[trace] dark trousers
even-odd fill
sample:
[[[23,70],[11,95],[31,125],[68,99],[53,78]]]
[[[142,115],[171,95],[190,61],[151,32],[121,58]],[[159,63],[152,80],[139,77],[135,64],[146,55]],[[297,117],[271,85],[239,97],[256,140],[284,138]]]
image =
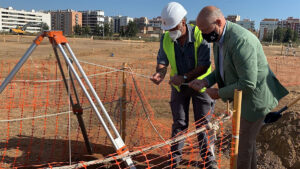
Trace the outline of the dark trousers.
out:
[[[214,105],[215,101],[211,99],[207,93],[199,93],[188,87],[182,88],[181,92],[177,92],[177,90],[172,87],[171,98],[170,104],[173,118],[172,133],[172,137],[176,136],[179,133],[187,129],[189,124],[189,112],[190,100],[192,99],[193,108],[194,114],[194,120],[197,121],[203,125],[207,124],[211,118],[211,114],[213,113],[214,109]],[[204,161],[208,163],[215,160],[213,145],[209,145],[208,142],[213,143],[214,140],[210,140],[208,141],[207,137],[206,132],[202,132],[198,134],[198,138],[201,156]],[[171,146],[172,155],[173,163],[179,163],[181,159],[182,153],[182,149],[184,146],[184,140]]]
[[[256,138],[263,124],[264,117],[256,121],[252,122],[246,120],[242,118],[241,119],[240,123],[239,148],[238,155],[237,168],[240,169],[255,169],[257,168],[256,149]]]

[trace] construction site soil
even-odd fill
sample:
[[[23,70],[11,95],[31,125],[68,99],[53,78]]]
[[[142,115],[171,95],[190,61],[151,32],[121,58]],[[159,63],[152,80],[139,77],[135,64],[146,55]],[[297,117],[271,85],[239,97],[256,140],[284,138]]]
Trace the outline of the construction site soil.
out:
[[[264,125],[257,139],[258,169],[269,169],[273,168],[278,169],[300,169],[300,102],[284,113],[282,118],[278,121],[269,125]],[[96,40],[80,38],[69,38],[68,40],[74,52],[79,59],[96,64],[107,65],[121,65],[126,62],[133,66],[141,64],[147,69],[144,73],[149,77],[155,70],[156,58],[159,47],[159,42],[154,42],[122,41]],[[278,107],[274,110],[278,110],[300,95],[300,74],[300,48],[296,48],[296,56],[282,56],[282,46],[264,46],[264,50],[272,69],[277,76],[279,76],[279,80],[285,84],[290,92],[290,94],[281,100]],[[0,60],[11,61],[18,60],[23,55],[30,45],[35,37],[31,36],[0,35]],[[33,61],[41,60],[45,61],[55,59],[51,46],[47,40],[44,40],[42,44],[38,47],[31,57]],[[226,104],[218,100],[216,106],[216,112],[222,112]],[[103,147],[103,151],[107,151],[106,155],[113,152],[110,147]],[[166,118],[166,124],[170,124],[170,119]],[[293,70],[288,65],[298,68]],[[87,156],[86,159],[79,160],[90,160]],[[98,158],[94,156],[92,159]]]

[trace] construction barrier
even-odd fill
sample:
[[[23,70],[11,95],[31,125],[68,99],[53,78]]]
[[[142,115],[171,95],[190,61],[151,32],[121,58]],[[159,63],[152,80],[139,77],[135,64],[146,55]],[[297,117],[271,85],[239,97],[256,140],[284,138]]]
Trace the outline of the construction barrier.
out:
[[[173,165],[172,152],[170,152],[170,145],[185,140],[180,167],[195,167],[204,168],[208,167],[200,155],[201,142],[197,138],[198,132],[206,132],[209,141],[216,137],[216,141],[209,143],[215,147],[216,160],[220,168],[229,168],[230,164],[231,126],[229,112],[225,109],[209,114],[213,116],[211,124],[207,124],[200,121],[191,124],[189,129],[174,137],[170,137],[171,133],[172,115],[169,107],[170,87],[167,82],[169,77],[159,86],[153,84],[149,79],[155,68],[155,63],[148,63],[138,62],[125,65],[115,65],[91,63],[84,61],[80,61],[97,93],[102,100],[111,118],[124,139],[130,154],[116,153],[112,146],[101,125],[97,119],[82,91],[78,90],[79,99],[83,109],[83,118],[94,155],[89,155],[76,117],[73,113],[69,100],[69,94],[66,90],[56,62],[29,60],[21,69],[13,80],[0,95],[0,107],[1,111],[0,120],[0,168],[52,168],[56,167],[67,168],[85,168],[92,166],[111,168],[127,168],[121,158],[131,155],[137,168],[167,168]],[[276,57],[268,58],[271,68],[281,82],[286,86],[300,86],[300,79],[297,74],[300,70],[300,58],[294,57]],[[0,61],[0,84],[16,64],[16,61]],[[74,88],[79,88],[77,82]],[[65,68],[65,73],[69,70]]]

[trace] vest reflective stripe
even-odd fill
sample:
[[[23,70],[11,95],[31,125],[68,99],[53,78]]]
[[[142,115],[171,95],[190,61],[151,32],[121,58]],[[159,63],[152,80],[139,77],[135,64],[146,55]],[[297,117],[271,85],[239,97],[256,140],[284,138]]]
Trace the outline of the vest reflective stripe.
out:
[[[164,36],[163,43],[163,49],[167,56],[169,62],[171,66],[171,71],[170,76],[172,77],[178,73],[175,56],[174,42],[172,40],[169,35],[169,32],[167,31]],[[200,46],[203,40],[203,38],[201,32],[198,28],[199,27],[195,27],[194,36],[195,40],[194,45],[195,64],[195,68],[197,67],[198,55],[197,56],[199,46]],[[211,66],[210,66],[206,73],[198,77],[197,79],[203,79],[211,73]],[[174,88],[179,92],[180,92],[180,87],[175,85],[173,85]],[[199,91],[201,92],[205,92],[206,88],[204,88]]]

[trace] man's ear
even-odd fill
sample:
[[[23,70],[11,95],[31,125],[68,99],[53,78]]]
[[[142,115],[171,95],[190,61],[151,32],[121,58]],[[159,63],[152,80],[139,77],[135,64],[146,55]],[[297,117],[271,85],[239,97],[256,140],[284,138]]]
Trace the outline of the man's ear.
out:
[[[216,22],[216,23],[220,28],[222,26],[222,22],[221,19],[217,19]]]

